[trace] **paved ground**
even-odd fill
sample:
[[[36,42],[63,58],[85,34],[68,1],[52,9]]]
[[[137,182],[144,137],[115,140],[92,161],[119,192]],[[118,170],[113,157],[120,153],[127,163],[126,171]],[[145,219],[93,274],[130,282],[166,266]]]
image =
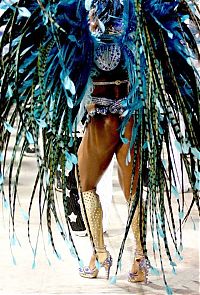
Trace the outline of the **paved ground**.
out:
[[[131,235],[128,238],[124,252],[121,271],[118,275],[116,284],[112,285],[103,278],[102,271],[98,279],[90,280],[81,278],[78,273],[78,264],[75,258],[72,257],[66,245],[60,237],[56,228],[55,233],[56,246],[59,250],[60,256],[59,260],[53,253],[51,246],[47,243],[48,239],[45,226],[44,227],[44,234],[45,248],[40,234],[37,250],[37,254],[34,268],[32,268],[33,262],[33,254],[28,240],[26,222],[24,217],[19,212],[19,208],[17,208],[17,214],[16,225],[17,233],[20,243],[13,241],[12,249],[16,262],[16,266],[13,262],[9,242],[8,231],[9,227],[8,210],[1,208],[0,225],[0,294],[76,294],[80,293],[89,294],[139,294],[143,295],[166,294],[163,285],[162,276],[149,276],[150,281],[148,285],[136,284],[131,284],[127,282],[127,274],[131,264],[132,259],[133,239]],[[176,275],[172,274],[171,269],[168,264],[168,260],[164,259],[166,270],[168,283],[173,288],[174,294],[185,295],[196,295],[200,294],[199,283],[199,238],[198,215],[195,209],[192,213],[193,219],[189,219],[184,228],[184,246],[183,255],[184,259],[180,261],[175,260],[178,266]],[[123,230],[127,215],[126,206],[120,190],[115,180],[113,201],[110,208],[110,215],[108,231],[105,237],[108,248],[112,254],[114,260],[114,264],[111,271],[111,278],[114,274],[119,248],[123,235]],[[36,169],[35,158],[26,158],[24,162],[24,166],[20,181],[20,186],[19,193],[21,205],[26,212],[28,201]],[[74,236],[80,256],[87,264],[90,254],[90,245],[87,237],[78,237]],[[32,239],[34,246],[38,231],[38,207],[35,201],[33,211],[31,215],[31,227]],[[186,199],[190,200],[192,194],[186,193]],[[197,227],[194,231],[194,223]],[[60,200],[61,195],[57,194]],[[50,259],[51,265],[47,261]]]
[[[76,259],[72,257],[65,242],[60,237],[58,228],[55,225],[55,236],[56,246],[60,254],[59,258],[54,254],[49,243],[44,218],[43,237],[40,234],[37,249],[36,260],[33,269],[33,254],[27,237],[26,216],[20,213],[19,207],[17,204],[16,212],[17,216],[16,221],[16,233],[19,240],[20,244],[16,241],[12,241],[12,250],[16,261],[16,265],[13,264],[8,235],[8,210],[4,208],[1,212],[0,223],[0,294],[76,294],[80,293],[89,294],[130,294],[166,294],[163,285],[162,277],[149,275],[149,285],[137,284],[131,284],[127,282],[127,274],[130,268],[133,257],[133,238],[130,233],[126,244],[122,262],[122,268],[117,277],[117,281],[115,285],[110,284],[104,277],[104,273],[102,271],[98,278],[92,280],[81,278],[78,273],[78,264]],[[184,241],[183,260],[179,261],[175,258],[173,258],[177,265],[177,274],[174,275],[167,259],[162,259],[165,265],[167,278],[169,285],[173,288],[174,294],[185,295],[199,295],[199,244],[198,215],[196,209],[192,211],[193,220],[189,219],[187,223],[184,227]],[[119,248],[123,235],[123,230],[127,215],[127,209],[121,192],[116,181],[116,177],[114,174],[114,192],[113,201],[110,208],[109,226],[105,238],[107,246],[112,254],[114,260],[114,264],[111,270],[111,277],[114,276]],[[36,163],[35,158],[25,158],[22,173],[20,178],[19,195],[22,208],[26,212],[31,189],[36,170]],[[87,237],[80,237],[74,236],[78,251],[85,264],[88,262],[90,254],[90,244]],[[39,226],[38,221],[38,201],[33,202],[33,210],[31,214],[31,239],[35,248]],[[185,198],[189,201],[191,194],[187,193]],[[58,195],[58,204],[61,200],[60,192]],[[150,245],[150,236],[147,239]],[[152,259],[154,266],[157,264]],[[194,223],[197,227],[194,231]],[[51,265],[49,265],[48,260],[50,261]]]

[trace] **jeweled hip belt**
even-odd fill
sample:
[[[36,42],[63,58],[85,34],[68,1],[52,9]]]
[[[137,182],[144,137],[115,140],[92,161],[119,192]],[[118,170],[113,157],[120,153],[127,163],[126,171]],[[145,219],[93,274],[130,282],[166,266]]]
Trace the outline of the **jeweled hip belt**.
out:
[[[97,114],[106,115],[110,113],[113,114],[117,114],[121,115],[124,111],[124,109],[121,104],[121,102],[125,99],[123,98],[118,100],[110,99],[103,97],[93,97],[91,98],[91,102],[87,107],[88,115],[92,117]]]
[[[125,80],[104,81],[98,81],[100,80],[94,81],[93,80],[93,85],[94,87],[92,95],[94,97],[106,97],[110,99],[117,100],[122,98],[123,97],[127,96],[129,89],[129,81],[125,79]]]
[[[114,81],[93,81],[93,85],[96,86],[112,85],[118,85],[116,86],[130,82],[127,80],[116,80]]]

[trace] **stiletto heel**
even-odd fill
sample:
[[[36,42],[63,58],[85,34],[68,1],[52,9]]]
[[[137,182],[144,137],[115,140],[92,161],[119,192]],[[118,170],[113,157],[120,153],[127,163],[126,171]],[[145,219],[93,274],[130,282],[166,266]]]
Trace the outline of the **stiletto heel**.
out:
[[[106,279],[109,279],[110,269],[112,265],[112,258],[109,252],[107,251],[106,250],[106,255],[107,255],[106,259],[102,262],[99,262],[98,267],[97,266],[93,266],[95,267],[91,269],[89,266],[81,268],[79,268],[79,272],[80,276],[84,277],[85,278],[97,278],[100,268],[104,267],[106,274]],[[99,254],[95,255],[97,260],[98,260],[98,255]]]
[[[132,283],[143,282],[147,284],[148,280],[148,275],[149,265],[148,261],[145,257],[144,255],[140,255],[135,257],[133,267],[134,271],[133,272],[129,272],[128,279],[128,281]]]
[[[103,261],[102,267],[104,267],[106,272],[106,278],[108,281],[110,273],[110,269],[112,265],[112,258],[109,252],[107,252],[107,257],[104,262]]]

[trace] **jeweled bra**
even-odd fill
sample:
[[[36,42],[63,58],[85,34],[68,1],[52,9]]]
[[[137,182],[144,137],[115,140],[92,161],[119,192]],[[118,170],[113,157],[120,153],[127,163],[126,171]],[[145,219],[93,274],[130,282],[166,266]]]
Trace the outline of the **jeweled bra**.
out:
[[[115,69],[119,65],[121,58],[121,49],[119,45],[116,41],[116,37],[121,35],[123,30],[122,15],[122,8],[123,6],[122,1],[118,0],[118,4],[115,8],[108,5],[107,1],[94,1],[93,5],[94,5],[92,9],[96,10],[96,17],[103,25],[104,31],[100,31],[103,29],[98,25],[95,30],[91,32],[97,39],[97,43],[95,44],[94,53],[94,61],[96,65],[100,70],[107,71],[111,71]],[[118,12],[115,11],[118,6]],[[107,9],[105,8],[107,5]]]
[[[113,70],[119,65],[121,58],[121,50],[119,45],[115,43],[104,43],[100,42],[95,48],[94,55],[94,61],[97,67],[101,70],[105,71],[109,71]]]

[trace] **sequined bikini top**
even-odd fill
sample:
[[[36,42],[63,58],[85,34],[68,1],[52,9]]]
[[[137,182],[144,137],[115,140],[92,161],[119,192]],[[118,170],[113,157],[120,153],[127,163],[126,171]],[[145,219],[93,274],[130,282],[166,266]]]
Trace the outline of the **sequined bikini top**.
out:
[[[101,36],[95,45],[94,52],[94,61],[96,65],[100,70],[107,71],[111,71],[115,69],[119,64],[121,60],[121,50],[120,46],[115,40],[121,35],[123,26],[121,18],[116,18],[112,17],[114,18],[110,18],[109,26],[107,27],[106,31],[107,32],[101,35]]]
[[[94,63],[96,64],[97,68],[103,71],[111,71],[115,69],[119,64],[121,60],[121,50],[120,46],[117,41],[118,37],[122,35],[123,29],[123,21],[122,16],[123,10],[123,6],[122,1],[118,0],[114,3],[109,5],[108,0],[104,1],[99,1],[94,1],[92,9],[90,11],[90,29],[92,34],[96,39],[94,50]]]
[[[115,69],[119,64],[121,60],[121,50],[120,46],[116,43],[106,43],[100,42],[95,46],[94,51],[94,62],[99,69],[105,71],[111,71]]]

